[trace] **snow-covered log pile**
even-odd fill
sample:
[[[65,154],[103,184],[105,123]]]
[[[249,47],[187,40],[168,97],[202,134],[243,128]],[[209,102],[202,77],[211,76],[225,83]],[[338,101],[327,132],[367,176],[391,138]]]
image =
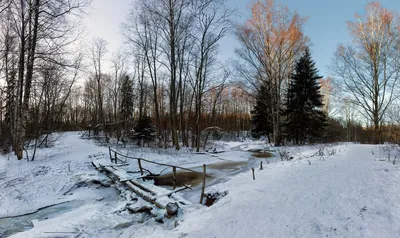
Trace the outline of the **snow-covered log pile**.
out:
[[[147,213],[151,216],[156,217],[156,221],[162,221],[161,216],[170,218],[179,214],[185,206],[192,204],[175,193],[190,188],[190,186],[186,186],[170,190],[152,184],[152,181],[143,181],[142,176],[135,175],[128,172],[122,168],[113,164],[105,154],[100,154],[95,156],[91,156],[91,161],[94,167],[102,173],[107,175],[112,180],[116,187],[120,191],[120,195],[126,199],[127,203],[125,209],[133,213]]]

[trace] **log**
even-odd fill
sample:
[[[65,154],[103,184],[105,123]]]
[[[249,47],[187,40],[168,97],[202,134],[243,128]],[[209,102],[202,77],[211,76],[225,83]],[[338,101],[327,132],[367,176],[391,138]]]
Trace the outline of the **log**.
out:
[[[154,198],[157,198],[165,196],[169,196],[175,193],[188,189],[192,189],[191,186],[192,185],[186,185],[183,187],[177,188],[174,190],[170,192],[160,195]]]
[[[145,206],[137,207],[127,206],[126,208],[133,213],[143,213],[145,212],[150,213],[152,209],[153,208],[149,206]]]
[[[134,180],[130,180],[131,183],[143,190],[151,194],[152,195],[157,195],[156,193],[143,185],[138,182]]]
[[[141,197],[146,201],[151,203],[155,205],[159,208],[164,209],[166,208],[166,205],[160,203],[155,200],[157,199],[153,197],[149,194],[146,194],[146,192],[142,191],[139,190],[136,186],[131,183],[131,181],[129,181],[125,183],[128,187],[130,189],[134,192],[139,196]]]
[[[130,175],[123,170],[118,170],[111,166],[104,166],[103,169],[117,177],[120,181],[121,182],[130,181],[128,180],[134,179],[134,177]],[[122,172],[122,176],[121,174]],[[124,175],[126,176],[123,176]]]
[[[102,171],[104,170],[102,165],[97,161],[96,160],[92,160],[91,164],[92,162],[92,164],[97,170]]]
[[[177,215],[178,213],[179,207],[177,203],[176,202],[174,203],[168,203],[166,207],[167,218],[168,217],[172,217]]]

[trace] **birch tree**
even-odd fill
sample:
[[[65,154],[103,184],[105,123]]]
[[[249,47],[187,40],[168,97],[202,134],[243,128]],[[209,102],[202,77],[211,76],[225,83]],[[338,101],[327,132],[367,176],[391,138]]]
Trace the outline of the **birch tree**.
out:
[[[360,113],[370,121],[374,129],[374,143],[381,143],[381,133],[380,127],[383,120],[388,109],[395,98],[395,87],[400,75],[400,18],[398,14],[383,7],[377,1],[366,5],[364,15],[355,15],[355,21],[348,22],[349,30],[353,39],[353,44],[347,45],[340,45],[336,51],[332,66],[332,70],[341,86],[347,93],[353,103],[357,105],[360,109]]]
[[[296,13],[291,12],[287,7],[275,4],[274,0],[259,0],[251,4],[251,17],[245,24],[241,25],[237,28],[236,35],[241,44],[241,48],[235,51],[240,59],[236,67],[238,71],[238,76],[244,80],[246,85],[257,92],[262,83],[270,91],[264,105],[268,105],[269,114],[272,115],[273,133],[273,137],[275,145],[280,145],[282,139],[281,127],[282,117],[281,113],[283,101],[289,80],[290,75],[293,71],[294,63],[309,41],[302,32],[302,28],[306,21],[306,18],[302,18]]]
[[[0,13],[3,20],[6,14],[7,21],[10,22],[10,30],[15,37],[15,43],[17,46],[17,71],[15,81],[15,112],[12,116],[13,125],[13,149],[18,159],[22,159],[23,155],[23,150],[26,133],[32,85],[35,74],[36,65],[41,62],[52,62],[66,67],[74,65],[65,57],[59,57],[65,55],[70,55],[71,48],[68,47],[79,38],[78,24],[80,12],[86,7],[88,2],[85,0],[3,0],[0,5]],[[13,97],[10,93],[7,97]]]

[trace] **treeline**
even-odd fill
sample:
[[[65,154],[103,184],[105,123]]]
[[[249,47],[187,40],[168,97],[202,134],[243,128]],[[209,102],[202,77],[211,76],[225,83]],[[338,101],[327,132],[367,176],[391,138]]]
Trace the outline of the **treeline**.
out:
[[[244,24],[234,25],[235,12],[228,6],[227,0],[135,0],[121,28],[126,43],[122,51],[108,53],[107,42],[102,39],[95,39],[84,45],[79,26],[84,12],[88,9],[89,1],[81,0],[2,0],[0,4],[0,75],[2,82],[0,93],[0,144],[5,152],[14,151],[18,159],[22,158],[26,143],[34,141],[35,146],[47,146],[43,136],[58,130],[87,130],[102,131],[106,138],[115,137],[119,140],[125,140],[140,136],[131,132],[143,130],[138,125],[148,126],[156,129],[151,137],[155,146],[172,147],[178,149],[182,146],[200,149],[211,138],[240,138],[246,136],[248,131],[257,128],[276,145],[288,142],[301,144],[316,141],[360,140],[369,141],[369,129],[355,123],[351,126],[326,117],[330,109],[331,79],[322,80],[314,66],[308,48],[311,41],[302,33],[307,19],[270,0],[256,1],[251,4],[251,16]],[[340,87],[347,88],[345,96],[363,112],[369,126],[373,121],[374,142],[385,140],[384,125],[385,113],[395,98],[394,91],[395,82],[399,76],[396,57],[400,51],[396,15],[377,4],[370,4],[368,14],[350,25],[357,44],[367,50],[353,55],[354,48],[339,47],[332,69],[344,80]],[[233,69],[221,62],[218,57],[220,40],[232,31],[240,43]],[[381,44],[376,44],[369,27],[375,24],[382,25]],[[376,57],[374,47],[392,51],[384,52],[385,59]],[[362,70],[365,59],[376,65],[376,69]],[[363,86],[357,91],[352,91],[360,80]],[[368,85],[374,85],[375,89],[370,94]],[[308,67],[308,73],[304,73],[301,67]],[[364,41],[360,36],[371,37]],[[357,34],[358,29],[366,34]]]
[[[82,48],[76,48],[81,42],[79,27],[81,14],[87,10],[88,2],[64,0],[26,0],[18,1],[9,0],[1,2],[0,8],[1,28],[1,77],[5,79],[1,97],[1,144],[5,151],[13,150],[20,160],[27,142],[34,140],[35,145],[42,145],[41,136],[59,130],[84,130],[89,129],[105,133],[105,138],[114,137],[127,140],[140,118],[150,117],[156,129],[155,142],[158,146],[173,146],[178,149],[182,146],[190,146],[199,150],[202,145],[201,140],[214,133],[226,132],[247,131],[250,124],[249,113],[253,105],[253,98],[243,89],[227,80],[232,76],[230,69],[218,60],[218,43],[232,28],[233,11],[227,6],[225,0],[211,0],[207,1],[191,0],[137,0],[134,4],[121,29],[127,43],[124,51],[114,53],[111,60],[106,61],[108,53],[107,42],[101,39],[94,39]]]

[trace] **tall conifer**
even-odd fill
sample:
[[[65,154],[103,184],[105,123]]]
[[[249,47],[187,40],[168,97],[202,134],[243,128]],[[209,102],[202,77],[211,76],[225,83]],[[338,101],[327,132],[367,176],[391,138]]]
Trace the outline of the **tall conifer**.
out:
[[[313,142],[322,136],[326,122],[326,116],[322,109],[323,104],[320,89],[319,80],[323,77],[318,75],[318,71],[315,66],[315,62],[311,59],[311,55],[309,49],[306,49],[304,55],[297,61],[290,85],[288,91],[286,108],[285,113],[286,118],[285,129],[287,139],[297,144],[302,144],[308,141]]]

